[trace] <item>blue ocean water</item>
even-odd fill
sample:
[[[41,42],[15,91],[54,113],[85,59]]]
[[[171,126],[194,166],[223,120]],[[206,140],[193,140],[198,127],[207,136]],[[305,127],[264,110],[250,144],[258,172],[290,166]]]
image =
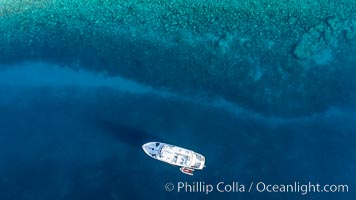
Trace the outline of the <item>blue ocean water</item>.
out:
[[[203,93],[195,96],[183,96],[163,88],[154,88],[126,79],[48,63],[31,62],[1,67],[0,76],[0,199],[137,199],[332,199],[355,199],[356,127],[356,115],[354,110],[335,107],[313,115],[283,118],[267,116],[247,110],[216,97],[204,97]],[[309,181],[316,184],[347,184],[350,191],[342,193],[309,193],[304,195],[299,192],[280,193],[258,192],[213,192],[209,194],[202,192],[177,191],[178,182],[186,182],[192,184],[199,182],[215,185],[219,182],[246,184],[262,182],[269,184],[291,184],[295,182],[306,185]],[[178,168],[150,159],[141,149],[142,144],[151,141],[162,141],[191,149],[206,156],[206,168],[191,177],[180,173]],[[165,191],[165,185],[170,182],[177,188],[170,192]]]

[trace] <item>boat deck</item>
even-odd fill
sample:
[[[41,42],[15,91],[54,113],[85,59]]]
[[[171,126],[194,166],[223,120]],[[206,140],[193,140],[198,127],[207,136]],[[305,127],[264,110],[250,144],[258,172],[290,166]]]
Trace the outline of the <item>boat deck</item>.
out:
[[[191,160],[193,156],[192,152],[188,150],[178,147],[168,145],[164,144],[159,150],[158,156],[159,155],[161,159],[169,163],[177,165],[184,166],[190,165]]]

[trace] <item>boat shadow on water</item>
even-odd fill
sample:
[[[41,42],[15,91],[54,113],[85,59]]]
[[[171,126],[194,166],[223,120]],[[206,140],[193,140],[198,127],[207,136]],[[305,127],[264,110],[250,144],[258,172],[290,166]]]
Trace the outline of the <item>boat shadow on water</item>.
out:
[[[111,120],[103,119],[98,119],[95,121],[95,125],[102,131],[108,134],[116,140],[120,141],[121,143],[125,144],[134,148],[140,148],[141,150],[142,144],[143,144],[149,141],[158,141],[162,140],[159,137],[152,134],[144,130],[124,124],[119,122],[115,122]]]

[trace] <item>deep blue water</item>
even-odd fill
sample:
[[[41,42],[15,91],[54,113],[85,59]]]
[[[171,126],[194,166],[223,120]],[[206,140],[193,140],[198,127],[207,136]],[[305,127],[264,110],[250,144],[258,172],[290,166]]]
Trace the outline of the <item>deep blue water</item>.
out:
[[[331,108],[325,112],[303,117],[282,118],[266,116],[246,110],[217,98],[206,98],[200,94],[193,96],[181,96],[162,88],[153,88],[120,78],[43,63],[25,63],[14,66],[1,66],[0,76],[0,200],[21,199],[163,199],[269,199],[354,199],[356,182],[356,153],[355,149],[356,133],[356,116],[354,111],[343,108]],[[313,193],[305,195],[298,193],[222,193],[214,192],[210,194],[171,191],[166,193],[164,186],[168,181],[176,185],[179,181],[186,182],[202,181],[208,184],[215,184],[221,181],[228,183],[235,181],[245,184],[262,181],[273,184],[289,184],[295,181],[325,184],[348,184],[349,193]],[[202,171],[197,171],[193,177],[182,174],[177,168],[154,160],[145,155],[141,148],[142,144],[150,141],[162,141],[191,149],[206,156],[206,168]]]

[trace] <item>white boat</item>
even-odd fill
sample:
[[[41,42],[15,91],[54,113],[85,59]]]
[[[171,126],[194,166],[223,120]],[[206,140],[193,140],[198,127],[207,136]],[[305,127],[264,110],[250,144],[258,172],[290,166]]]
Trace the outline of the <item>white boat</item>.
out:
[[[172,145],[159,142],[150,142],[143,145],[142,147],[145,153],[151,157],[158,160],[180,167],[180,171],[185,174],[192,175],[195,170],[202,170],[205,166],[205,157],[191,150],[190,150]]]

